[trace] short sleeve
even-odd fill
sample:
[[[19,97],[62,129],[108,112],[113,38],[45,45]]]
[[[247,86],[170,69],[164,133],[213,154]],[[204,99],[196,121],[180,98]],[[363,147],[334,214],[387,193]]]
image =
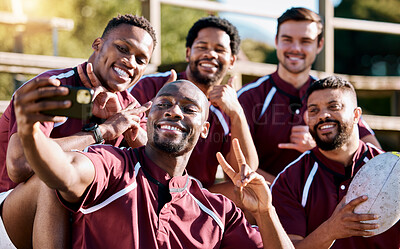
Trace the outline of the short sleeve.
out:
[[[288,234],[301,235],[299,236],[305,237],[307,232],[306,227],[307,221],[306,217],[305,210],[301,204],[301,192],[299,189],[295,189],[296,184],[291,180],[289,178],[285,170],[276,179],[273,185],[271,190],[272,194],[272,201],[282,225],[287,233]]]
[[[248,249],[253,248],[263,248],[263,244],[261,236],[257,226],[253,226],[249,223],[247,221],[242,211],[238,208],[230,201],[230,206],[226,218],[227,218],[223,239],[222,239],[220,248],[244,248]]]

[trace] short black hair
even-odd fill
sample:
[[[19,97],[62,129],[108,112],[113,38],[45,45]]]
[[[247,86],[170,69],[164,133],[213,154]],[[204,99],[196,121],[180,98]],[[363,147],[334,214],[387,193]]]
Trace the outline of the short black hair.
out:
[[[330,76],[323,79],[313,82],[307,90],[307,96],[310,96],[314,91],[328,89],[340,89],[344,91],[350,92],[354,97],[356,102],[356,92],[352,84],[348,81],[340,77],[336,76]]]
[[[155,47],[157,42],[156,38],[156,34],[154,29],[150,22],[145,18],[142,16],[138,16],[130,14],[127,14],[123,15],[118,15],[118,16],[111,19],[108,23],[102,34],[102,38],[106,37],[110,31],[111,31],[117,27],[122,24],[126,24],[130,25],[135,26],[144,30],[147,31],[152,38],[153,40],[153,50]]]
[[[227,20],[219,17],[213,16],[207,16],[209,17],[204,17],[195,22],[188,32],[186,39],[186,47],[191,47],[194,41],[197,37],[199,31],[203,29],[208,27],[212,27],[217,28],[222,30],[228,34],[230,38],[230,47],[233,55],[237,55],[239,51],[240,41],[240,37],[237,28],[231,23]]]
[[[285,22],[290,20],[299,21],[308,21],[315,22],[317,23],[318,33],[318,42],[320,42],[323,37],[323,25],[321,17],[316,13],[306,8],[300,7],[292,7],[284,12],[278,19],[277,30],[277,36],[279,33],[280,25]]]

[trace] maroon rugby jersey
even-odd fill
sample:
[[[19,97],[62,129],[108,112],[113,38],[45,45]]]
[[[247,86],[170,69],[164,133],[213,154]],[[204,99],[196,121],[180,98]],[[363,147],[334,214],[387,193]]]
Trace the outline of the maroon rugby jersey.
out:
[[[230,149],[231,138],[230,129],[230,119],[224,112],[217,107],[210,105],[208,121],[210,125],[208,136],[206,139],[200,137],[192,153],[186,168],[189,174],[199,180],[206,188],[214,185],[218,162],[216,158],[216,153],[221,152],[225,157]],[[144,104],[148,101],[153,99],[169,78],[171,73],[167,72],[147,75],[143,76],[139,82],[130,89],[131,94],[135,97],[140,104]],[[178,79],[187,79],[185,71],[178,74]]]
[[[299,156],[301,153],[296,150],[290,149],[282,149],[278,148],[278,143],[288,143],[290,139],[291,130],[293,126],[304,125],[303,115],[306,110],[306,92],[311,83],[316,80],[310,76],[307,82],[299,90],[279,77],[277,71],[275,73],[261,77],[257,81],[248,84],[238,91],[238,98],[244,110],[258,155],[259,159],[259,168],[275,176],[287,165]],[[373,133],[366,123],[360,119],[359,126],[360,138]]]
[[[342,164],[331,160],[327,158],[316,148],[303,154],[284,169],[278,176],[272,186],[273,204],[275,207],[281,222],[287,233],[306,237],[330,217],[338,204],[346,194],[351,181],[353,177],[368,160],[383,152],[370,144],[366,144],[360,141],[360,145],[353,158],[353,163],[345,168]],[[353,237],[336,240],[331,248],[362,249],[373,249],[377,248],[394,249],[398,249],[400,245],[400,222],[382,234],[367,238],[361,237]]]
[[[11,100],[9,105],[3,114],[0,119],[0,193],[15,187],[17,185],[9,179],[5,163],[9,139],[13,134],[17,132],[17,125],[14,111],[13,100]],[[64,123],[55,123],[47,122],[43,124],[41,128],[45,135],[54,138],[66,137],[80,132],[85,124],[89,123],[89,120],[83,121],[79,119],[69,118]],[[74,86],[83,86],[78,74],[76,68],[67,68],[65,69],[50,70],[41,74],[30,80],[31,81],[37,78],[54,78],[60,80],[61,85]],[[126,91],[116,93],[122,107],[123,108],[127,107],[130,103],[137,102],[126,89]],[[106,141],[107,144],[111,144],[117,147],[121,142],[124,136],[121,136],[113,141]],[[145,127],[146,119],[143,115],[141,125],[144,129]],[[86,62],[83,66],[84,70],[86,70]]]
[[[75,205],[64,203],[70,210],[76,212],[73,219],[73,237],[72,242],[73,248],[141,248],[145,249],[160,248],[263,248],[260,232],[246,221],[242,212],[228,199],[222,195],[213,194],[198,185],[197,181],[192,178],[185,172],[183,176],[171,177],[163,170],[148,158],[143,147],[136,150],[129,148],[119,148],[107,145],[98,145],[88,147],[88,152],[84,154],[93,162],[95,169],[95,179],[83,197],[83,203]],[[168,187],[172,198],[159,209],[159,188],[156,182]]]

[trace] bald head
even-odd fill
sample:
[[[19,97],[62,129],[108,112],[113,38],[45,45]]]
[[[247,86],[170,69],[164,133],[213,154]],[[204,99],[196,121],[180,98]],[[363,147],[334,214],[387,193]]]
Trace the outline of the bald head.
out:
[[[196,85],[191,82],[187,80],[178,80],[167,84],[163,86],[157,94],[156,97],[161,96],[175,96],[180,95],[186,99],[191,101],[197,105],[201,108],[203,114],[204,120],[207,120],[209,111],[209,105],[208,100],[206,96]]]

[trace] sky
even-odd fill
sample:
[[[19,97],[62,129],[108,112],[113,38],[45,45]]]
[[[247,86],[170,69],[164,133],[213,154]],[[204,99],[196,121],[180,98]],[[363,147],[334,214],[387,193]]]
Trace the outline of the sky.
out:
[[[227,19],[237,27],[242,40],[248,38],[274,45],[274,39],[276,31],[276,19],[255,17],[233,13],[224,13],[220,12],[219,15]],[[243,0],[218,0],[221,2],[245,7],[248,6],[252,6],[252,8],[265,9],[266,13],[279,16],[287,9],[293,7],[305,7],[318,13],[318,0]],[[335,6],[341,2],[341,0],[332,0]]]

